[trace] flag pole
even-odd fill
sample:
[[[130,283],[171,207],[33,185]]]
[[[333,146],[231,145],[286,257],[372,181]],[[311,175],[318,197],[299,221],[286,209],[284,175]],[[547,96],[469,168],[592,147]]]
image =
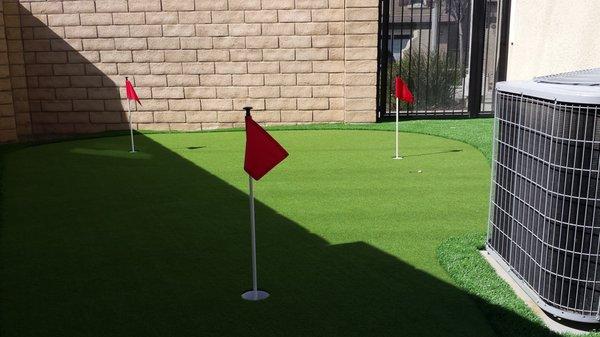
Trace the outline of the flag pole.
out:
[[[257,301],[265,299],[270,295],[267,291],[258,290],[257,273],[256,242],[255,219],[254,190],[253,182],[253,178],[248,174],[249,198],[250,219],[251,231],[251,240],[252,262],[252,290],[247,291],[242,294],[242,298],[246,300],[253,301]],[[251,107],[245,107],[246,112],[246,116],[250,116]]]
[[[396,126],[395,135],[395,155],[394,159],[403,159],[403,158],[399,156],[399,99],[400,98],[396,97],[396,123],[395,128]]]
[[[128,107],[128,118],[130,130],[131,146],[131,153],[136,153],[135,148],[133,132],[132,125],[131,112],[130,101],[129,97],[127,97]],[[126,77],[126,82],[128,79],[128,77]]]
[[[257,281],[257,273],[256,250],[256,244],[255,221],[254,193],[253,184],[253,179],[249,174],[249,199],[250,211],[251,233],[251,238],[252,260],[252,276],[253,292],[256,294],[258,290]]]

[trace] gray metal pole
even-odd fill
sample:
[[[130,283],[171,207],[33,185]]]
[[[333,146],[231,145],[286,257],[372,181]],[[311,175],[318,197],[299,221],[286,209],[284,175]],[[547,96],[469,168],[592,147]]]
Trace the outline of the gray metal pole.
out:
[[[255,209],[254,202],[253,183],[253,179],[249,174],[249,200],[250,212],[251,232],[252,266],[252,275],[253,291],[256,293],[258,289],[257,282],[257,273],[256,250],[256,244],[255,221]]]
[[[254,202],[253,183],[253,179],[249,174],[248,178],[249,184],[249,205],[250,211],[251,233],[252,266],[252,289],[242,294],[242,298],[246,300],[253,301],[257,301],[262,300],[269,297],[269,293],[258,289],[257,280],[257,270],[256,243],[255,220],[255,209]]]
[[[130,101],[131,100],[127,99],[128,105],[128,117],[130,129],[131,147],[131,151],[129,152],[135,152],[135,148],[133,132],[132,125],[131,112]]]
[[[394,159],[402,159],[404,158],[399,156],[399,100],[397,96],[396,98],[396,117],[395,128],[396,126],[395,133],[395,155]]]
[[[429,51],[434,51],[432,52],[437,53],[438,49],[438,43],[439,21],[439,16],[440,4],[438,0],[434,0],[430,3],[432,4],[431,15],[431,32],[430,36],[431,36],[430,42]]]
[[[484,43],[485,41],[485,2],[481,0],[474,0],[472,3],[471,39],[469,68],[468,101],[468,109],[470,117],[477,117],[481,111],[483,76],[483,70],[485,47]]]

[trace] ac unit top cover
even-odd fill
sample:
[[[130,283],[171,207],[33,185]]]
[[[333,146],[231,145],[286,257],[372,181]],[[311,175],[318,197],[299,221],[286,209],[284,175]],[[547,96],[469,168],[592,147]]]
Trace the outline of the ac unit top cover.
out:
[[[592,104],[596,105],[600,104],[600,68],[591,69],[539,77],[529,81],[518,81],[498,82],[495,88],[499,91],[540,98],[555,101],[582,104]]]

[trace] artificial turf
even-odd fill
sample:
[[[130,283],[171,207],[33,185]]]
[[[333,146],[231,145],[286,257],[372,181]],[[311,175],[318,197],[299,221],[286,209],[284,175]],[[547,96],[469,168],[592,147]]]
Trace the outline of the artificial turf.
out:
[[[452,119],[443,119],[405,120],[400,122],[400,132],[406,132],[432,135],[445,138],[457,140],[466,143],[475,147],[491,162],[492,151],[491,147],[493,128],[493,119],[488,117],[483,118],[474,118],[466,119],[462,118]],[[383,122],[374,124],[315,124],[272,126],[267,128],[270,130],[359,130],[382,131],[395,131],[395,123],[391,122]],[[219,129],[212,132],[229,132],[233,129]]]
[[[485,229],[489,167],[482,153],[464,143],[432,136],[404,133],[401,137],[402,161],[393,160],[393,133],[351,130],[272,131],[291,154],[289,159],[256,185],[260,285],[273,295],[263,303],[246,303],[239,295],[250,286],[248,220],[246,186],[247,179],[242,170],[243,132],[178,134],[152,134],[136,136],[141,153],[127,154],[128,137],[97,138],[29,147],[7,154],[4,159],[0,269],[2,336],[360,336],[490,336],[495,335],[470,294],[454,286],[436,259],[436,247],[447,237]]]
[[[545,328],[544,324],[523,301],[518,298],[508,284],[499,278],[491,266],[482,258],[480,251],[484,249],[485,234],[468,234],[446,239],[438,248],[438,257],[441,264],[449,273],[457,285],[475,295],[484,315],[494,330],[501,336],[555,337],[560,335]],[[505,312],[511,312],[517,315],[506,315]]]

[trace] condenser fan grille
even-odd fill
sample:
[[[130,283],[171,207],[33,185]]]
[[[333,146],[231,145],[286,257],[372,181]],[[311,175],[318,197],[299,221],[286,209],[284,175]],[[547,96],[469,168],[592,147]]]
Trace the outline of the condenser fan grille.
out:
[[[504,265],[532,298],[545,310],[559,317],[582,322],[598,322],[600,303],[600,201],[600,120],[598,116],[598,105],[591,104],[569,103],[537,97],[517,87],[514,91],[498,89],[496,96],[494,155],[489,228],[487,247],[489,252]],[[556,81],[569,81],[564,77],[557,77]],[[594,76],[586,76],[589,84]]]

